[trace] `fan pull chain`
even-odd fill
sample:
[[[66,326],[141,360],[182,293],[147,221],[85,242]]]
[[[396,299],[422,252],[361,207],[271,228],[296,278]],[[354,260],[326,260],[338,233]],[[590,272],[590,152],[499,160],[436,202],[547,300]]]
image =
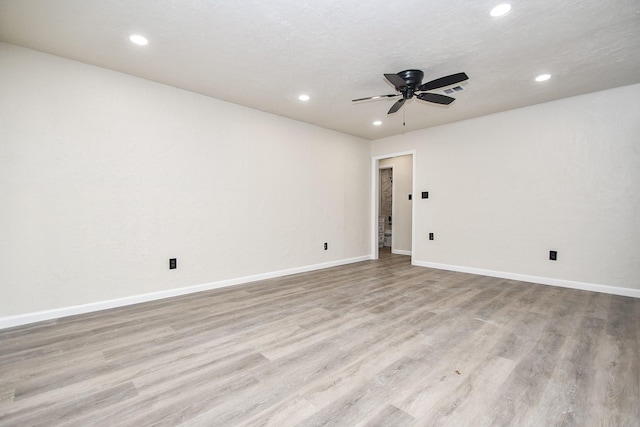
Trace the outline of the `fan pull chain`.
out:
[[[406,109],[407,108],[403,109],[403,127],[407,126],[406,125]]]

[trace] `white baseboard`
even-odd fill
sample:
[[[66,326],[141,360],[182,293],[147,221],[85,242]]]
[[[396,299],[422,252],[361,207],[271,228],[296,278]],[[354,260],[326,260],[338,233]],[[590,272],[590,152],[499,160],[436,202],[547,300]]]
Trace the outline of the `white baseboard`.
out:
[[[413,260],[413,265],[451,271],[475,274],[485,276],[501,278],[546,285],[590,291],[630,297],[640,298],[640,289],[636,289],[589,283],[536,276],[482,269],[460,266]]]
[[[242,284],[279,277],[354,263],[371,259],[370,255],[364,256],[283,270],[197,285],[138,295],[116,299],[85,304],[25,314],[4,317],[0,317],[0,329],[8,328],[32,323],[114,308],[173,297],[187,294],[210,290]]]
[[[405,255],[411,256],[412,255],[412,251],[400,250],[393,250],[393,248],[391,252],[394,254]]]

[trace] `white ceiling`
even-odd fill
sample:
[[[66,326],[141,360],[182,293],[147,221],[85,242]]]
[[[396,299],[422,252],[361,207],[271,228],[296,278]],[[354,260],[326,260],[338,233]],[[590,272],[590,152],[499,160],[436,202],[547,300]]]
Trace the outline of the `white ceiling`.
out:
[[[490,8],[506,0],[366,0],[0,0],[0,41],[7,42],[137,76],[349,134],[372,139],[576,95],[640,82],[640,0],[511,0],[513,11],[500,19],[489,16]],[[466,72],[470,77],[449,107],[430,104],[414,99],[395,115],[386,115],[395,99],[351,103],[351,99],[395,92],[382,75],[412,68],[424,70],[426,81],[457,72]],[[150,39],[146,47],[134,46],[127,37],[136,32]],[[553,77],[545,83],[534,82],[535,75],[549,72]],[[303,104],[296,98],[302,93],[310,94],[311,100]],[[379,128],[371,125],[377,118],[384,122]]]

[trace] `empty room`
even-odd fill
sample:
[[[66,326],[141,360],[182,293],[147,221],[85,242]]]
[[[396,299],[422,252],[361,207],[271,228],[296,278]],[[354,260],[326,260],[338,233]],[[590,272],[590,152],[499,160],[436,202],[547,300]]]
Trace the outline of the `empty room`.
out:
[[[636,1],[381,1],[205,0],[0,0],[0,327],[0,426],[317,426],[640,426],[640,3]]]

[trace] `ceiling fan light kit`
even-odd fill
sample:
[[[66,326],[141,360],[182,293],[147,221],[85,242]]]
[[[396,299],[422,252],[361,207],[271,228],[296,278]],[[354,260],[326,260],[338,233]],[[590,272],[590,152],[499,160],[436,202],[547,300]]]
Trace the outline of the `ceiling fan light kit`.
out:
[[[395,102],[389,110],[387,114],[392,114],[398,111],[408,99],[415,97],[420,100],[443,105],[448,105],[456,99],[446,95],[428,92],[438,89],[456,84],[468,80],[468,76],[463,72],[454,74],[436,79],[423,84],[422,81],[424,74],[421,70],[410,69],[394,74],[384,74],[385,78],[393,85],[398,93],[386,95],[380,95],[356,99],[352,100],[352,102],[383,98],[389,98],[401,96],[403,97]]]

